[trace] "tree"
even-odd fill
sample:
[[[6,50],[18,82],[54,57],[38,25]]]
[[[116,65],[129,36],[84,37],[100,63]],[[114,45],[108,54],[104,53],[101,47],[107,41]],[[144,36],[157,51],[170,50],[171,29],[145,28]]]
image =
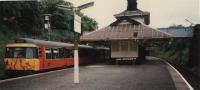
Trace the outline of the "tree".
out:
[[[187,65],[189,58],[190,41],[190,40],[191,39],[174,39],[170,41],[165,43],[165,44],[158,46],[156,50],[155,48],[154,52],[157,52],[153,55],[157,56],[158,55],[162,58],[172,61],[172,62],[177,64],[180,65]],[[178,28],[183,27],[185,26],[179,25],[173,25],[168,28]]]
[[[38,3],[34,1],[28,2],[22,1],[18,1],[20,2],[1,2],[0,5],[0,12],[1,10],[0,19],[1,17],[0,21],[1,25],[5,25],[6,26],[11,30],[19,32],[19,31],[28,32],[37,32],[38,29],[42,27],[41,26],[39,15]]]
[[[40,3],[40,8],[41,14],[51,14],[51,23],[52,29],[56,32],[57,30],[61,31],[62,30],[72,31],[72,26],[73,12],[70,10],[68,11],[60,9],[56,6],[61,5],[65,5],[71,7],[74,5],[72,3],[61,0],[42,0],[38,3]],[[89,32],[94,30],[98,28],[98,23],[93,19],[86,16],[82,13],[80,12],[76,12],[80,17],[81,15],[82,21],[82,32]],[[69,33],[62,37],[66,37],[63,39],[68,40],[69,38],[73,38],[73,33]]]
[[[72,11],[67,11],[58,9],[57,6],[61,4],[72,6],[72,4],[63,0],[40,0],[39,2],[37,1],[23,1],[11,2],[13,1],[0,2],[0,13],[1,11],[0,18],[0,48],[1,46],[0,50],[0,73],[1,75],[1,70],[3,67],[3,61],[2,63],[5,53],[5,47],[7,43],[9,43],[13,42],[13,40],[17,38],[21,38],[25,37],[30,38],[33,36],[36,38],[44,39],[47,35],[46,31],[42,29],[44,29],[44,24],[43,20],[44,20],[43,14],[52,14],[51,20],[52,26],[52,36],[51,40],[59,41],[63,41],[67,42],[72,41],[73,37],[73,32],[71,32],[70,23],[69,19],[70,21],[72,18]],[[84,15],[80,12],[78,12],[81,16],[83,20],[82,25],[82,30],[85,31],[91,31],[96,29],[97,27],[97,23],[95,20],[88,17]]]
[[[72,13],[73,15],[72,11],[68,11],[62,10],[56,7],[59,5],[73,6],[72,5],[70,2],[68,2],[61,0],[42,0],[38,3],[40,3],[40,8],[41,12],[39,13],[44,14],[49,14],[53,15],[51,17],[51,22],[52,28],[57,29],[67,29],[71,28],[69,26],[71,25],[69,25],[70,23],[69,22],[71,18]]]
[[[59,9],[59,8],[56,7],[59,5],[65,5],[71,7],[74,5],[69,2],[68,2],[61,0],[41,0],[40,3],[40,7],[41,13],[46,14],[52,14],[52,21],[51,23],[53,28],[56,29],[66,29],[70,30],[71,29],[70,25],[71,27],[71,22],[70,22],[73,18],[73,12],[69,10],[69,11]],[[86,16],[82,13],[81,12],[77,12],[80,17],[81,15],[82,21],[82,28],[83,32],[88,31],[92,31],[96,29],[97,29],[97,27],[98,23],[93,19]]]

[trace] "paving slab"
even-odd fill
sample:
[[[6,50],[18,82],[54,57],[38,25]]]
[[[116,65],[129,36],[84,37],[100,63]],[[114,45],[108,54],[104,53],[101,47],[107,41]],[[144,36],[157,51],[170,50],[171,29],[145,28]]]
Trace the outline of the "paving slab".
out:
[[[73,84],[73,68],[71,68],[65,69],[60,71],[42,75],[39,75],[27,78],[13,80],[5,82],[1,82],[0,85],[0,90],[176,90],[176,88],[169,72],[167,68],[166,69],[166,64],[161,61],[157,60],[149,60],[142,63],[144,64],[138,65],[115,65],[101,64],[85,66],[80,67],[80,84]]]

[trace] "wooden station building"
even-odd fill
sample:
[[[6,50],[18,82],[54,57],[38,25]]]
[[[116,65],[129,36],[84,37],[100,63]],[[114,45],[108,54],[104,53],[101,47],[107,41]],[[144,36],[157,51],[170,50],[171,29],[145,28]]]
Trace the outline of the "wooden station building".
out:
[[[81,37],[81,41],[91,42],[93,43],[102,44],[106,45],[110,47],[111,55],[112,60],[136,60],[141,61],[145,59],[145,52],[146,48],[150,42],[160,40],[167,39],[171,36],[170,35],[166,33],[156,29],[152,28],[148,26],[150,23],[150,14],[151,13],[142,11],[137,8],[137,0],[127,0],[128,2],[127,10],[124,11],[118,14],[114,15],[117,20],[109,25],[109,26],[103,28],[89,33],[82,36]]]

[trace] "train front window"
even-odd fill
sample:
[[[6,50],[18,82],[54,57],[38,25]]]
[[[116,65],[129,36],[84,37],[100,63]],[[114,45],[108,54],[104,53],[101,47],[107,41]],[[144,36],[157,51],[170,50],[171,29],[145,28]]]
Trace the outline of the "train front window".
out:
[[[38,58],[38,52],[36,48],[28,47],[14,47],[16,48],[13,47],[11,48],[6,48],[6,58]]]

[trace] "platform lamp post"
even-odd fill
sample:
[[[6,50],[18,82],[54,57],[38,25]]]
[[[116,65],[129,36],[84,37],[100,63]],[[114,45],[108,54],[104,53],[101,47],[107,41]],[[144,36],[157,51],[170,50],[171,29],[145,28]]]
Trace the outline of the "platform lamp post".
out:
[[[44,18],[44,28],[48,30],[48,40],[52,39],[51,38],[51,14],[43,14]]]
[[[72,25],[73,23],[74,38],[74,83],[77,84],[79,83],[79,61],[78,48],[78,44],[80,37],[79,37],[81,33],[81,17],[76,14],[76,12],[81,10],[85,9],[94,5],[94,2],[89,2],[91,3],[88,3],[81,5],[77,7],[71,7],[64,5],[58,5],[59,10],[60,9],[67,10],[72,10],[73,12],[73,18],[74,16],[73,20]]]

